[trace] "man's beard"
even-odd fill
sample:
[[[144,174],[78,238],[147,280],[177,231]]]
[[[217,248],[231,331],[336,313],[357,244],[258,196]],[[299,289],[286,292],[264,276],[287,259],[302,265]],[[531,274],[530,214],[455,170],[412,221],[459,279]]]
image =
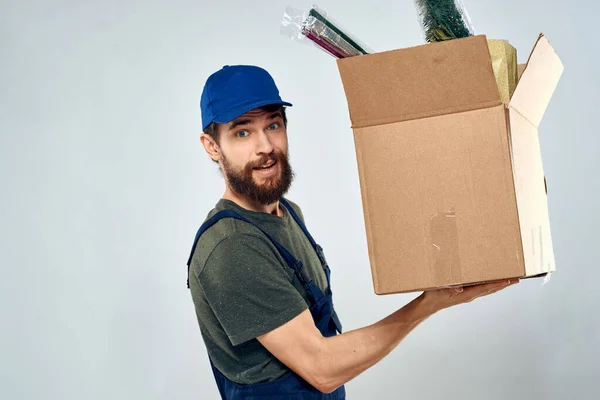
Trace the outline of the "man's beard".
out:
[[[266,205],[272,204],[279,200],[289,189],[294,178],[294,174],[289,163],[288,157],[281,152],[274,152],[266,156],[255,162],[249,163],[240,171],[233,167],[227,158],[223,154],[223,168],[231,189],[238,194],[248,199],[261,204]],[[255,167],[256,168],[270,163],[275,160],[280,170],[280,174],[264,179],[264,183],[258,185],[253,178],[253,172]]]

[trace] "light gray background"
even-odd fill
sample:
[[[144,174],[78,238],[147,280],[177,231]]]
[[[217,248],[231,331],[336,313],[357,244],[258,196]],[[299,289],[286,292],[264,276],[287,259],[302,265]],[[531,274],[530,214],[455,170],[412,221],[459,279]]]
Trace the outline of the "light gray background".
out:
[[[352,134],[343,90],[334,59],[316,48],[289,40],[278,32],[285,5],[305,8],[309,3],[270,1],[107,1],[3,1],[0,10],[0,177],[2,205],[0,209],[0,399],[217,399],[217,394],[185,281],[187,256],[196,229],[223,192],[222,179],[200,146],[199,96],[206,76],[225,64],[259,64],[273,73],[284,97],[296,105],[289,111],[291,161],[298,175],[289,196],[302,206],[310,229],[324,246],[333,270],[336,303],[347,330],[375,322],[413,298],[415,294],[378,297],[372,291]],[[389,357],[348,384],[349,399],[600,399],[598,358],[600,345],[598,286],[599,133],[597,127],[598,64],[598,3],[569,1],[464,0],[477,32],[510,40],[524,62],[540,31],[546,34],[564,62],[565,71],[540,128],[558,273],[543,287],[540,280],[525,282],[497,295],[438,314],[417,329]],[[423,43],[412,0],[323,0],[317,4],[377,52]]]

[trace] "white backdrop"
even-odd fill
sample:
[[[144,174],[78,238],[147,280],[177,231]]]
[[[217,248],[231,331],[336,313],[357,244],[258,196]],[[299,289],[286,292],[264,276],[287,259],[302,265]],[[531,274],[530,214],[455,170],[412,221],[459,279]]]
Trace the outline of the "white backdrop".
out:
[[[0,182],[2,205],[0,209],[0,399],[217,399],[217,393],[185,280],[187,258],[196,229],[224,191],[222,179],[200,145],[199,95],[207,75],[227,64],[260,64],[273,74],[284,98],[294,103],[288,114],[291,162],[298,176],[288,196],[302,206],[310,230],[323,245],[332,267],[336,306],[347,330],[370,324],[405,304],[417,294],[376,297],[371,282],[352,134],[343,90],[334,59],[316,48],[291,41],[278,33],[285,5],[306,8],[309,3],[260,0],[252,1],[55,1],[2,1],[0,8]],[[545,33],[563,60],[566,69],[540,127],[541,140],[558,271],[546,286],[539,280],[528,281],[491,297],[440,313],[421,326],[386,359],[348,384],[348,399],[600,399],[599,378],[600,335],[597,255],[600,139],[597,126],[598,58],[597,18],[600,8],[592,1],[463,0],[478,33],[509,40],[519,51],[519,62],[524,62],[540,31]],[[322,1],[318,5],[377,52],[423,43],[412,0]]]

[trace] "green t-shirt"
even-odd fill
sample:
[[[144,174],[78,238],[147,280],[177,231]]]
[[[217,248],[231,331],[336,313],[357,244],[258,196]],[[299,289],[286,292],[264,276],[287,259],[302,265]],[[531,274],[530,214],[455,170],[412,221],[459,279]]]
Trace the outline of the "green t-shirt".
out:
[[[290,370],[265,349],[256,338],[278,327],[292,319],[308,308],[312,303],[300,282],[272,243],[260,230],[246,222],[231,218],[226,218],[219,221],[204,233],[197,243],[190,267],[190,289],[200,329],[209,354],[215,365],[226,377],[239,384],[250,384],[273,380],[282,376]],[[284,217],[247,210],[229,200],[221,199],[209,213],[207,219],[220,210],[232,209],[269,234],[282,245],[297,259],[301,260],[310,276],[324,292],[327,287],[327,280],[319,259],[308,239],[284,206],[280,205]],[[299,206],[288,201],[304,223],[304,219]]]

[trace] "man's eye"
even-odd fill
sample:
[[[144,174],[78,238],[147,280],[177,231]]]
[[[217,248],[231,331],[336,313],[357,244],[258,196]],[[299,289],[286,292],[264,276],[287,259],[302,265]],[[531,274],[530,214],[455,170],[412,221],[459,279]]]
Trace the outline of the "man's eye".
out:
[[[238,132],[237,132],[236,136],[241,137],[245,137],[249,135],[248,131],[243,130]]]
[[[275,123],[271,124],[268,128],[270,130],[274,130],[279,129],[280,125],[279,123]]]

